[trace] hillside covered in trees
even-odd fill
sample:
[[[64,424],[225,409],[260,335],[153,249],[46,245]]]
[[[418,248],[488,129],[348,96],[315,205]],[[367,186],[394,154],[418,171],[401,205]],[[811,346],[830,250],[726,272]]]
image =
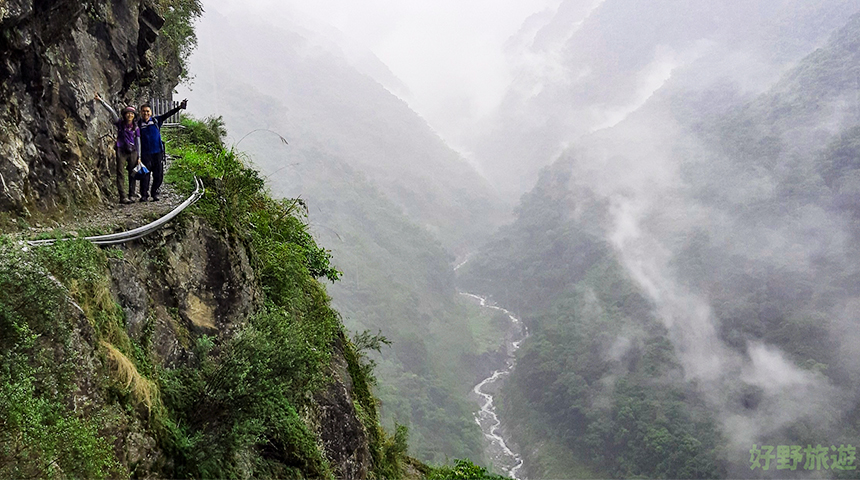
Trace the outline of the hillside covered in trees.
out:
[[[680,81],[655,94],[642,109],[614,128],[593,134],[541,172],[537,186],[520,201],[515,222],[501,230],[461,271],[461,282],[469,289],[486,293],[523,316],[532,334],[518,354],[517,366],[503,392],[504,417],[514,424],[514,435],[530,453],[530,474],[537,476],[562,476],[571,472],[618,477],[691,478],[780,476],[783,471],[750,471],[750,447],[756,445],[849,445],[858,432],[855,298],[858,274],[856,201],[852,178],[857,174],[859,106],[856,95],[860,16],[854,16],[821,48],[808,55],[763,94],[750,99],[718,87],[698,94]],[[855,475],[835,468],[833,476]]]
[[[0,7],[3,36],[0,126],[0,175],[3,189],[0,248],[0,473],[5,478],[453,478],[498,478],[466,459],[436,469],[409,457],[406,426],[381,427],[371,353],[387,344],[385,337],[374,332],[348,332],[325,287],[343,275],[311,233],[308,202],[301,198],[273,198],[261,173],[249,166],[246,155],[225,145],[222,121],[184,119],[181,126],[163,134],[172,158],[166,180],[179,195],[188,196],[200,179],[206,194],[171,223],[145,238],[104,249],[79,237],[111,231],[132,205],[117,208],[112,179],[112,140],[101,129],[111,121],[92,102],[97,91],[113,102],[135,105],[170,92],[182,76],[194,75],[185,63],[197,40],[191,23],[203,10],[198,2],[51,4],[17,1]],[[118,217],[84,231],[71,231],[66,221]],[[38,246],[26,243],[44,224],[57,227],[41,236],[65,240]],[[414,233],[440,256],[441,246]],[[480,449],[459,448],[479,459]]]
[[[345,325],[353,331],[381,332],[392,344],[371,355],[378,364],[380,413],[388,429],[396,423],[409,426],[411,453],[424,461],[442,463],[448,458],[482,458],[483,452],[481,433],[473,418],[476,405],[468,396],[482,374],[487,374],[504,340],[504,330],[492,331],[489,317],[457,293],[452,267],[455,259],[480,245],[502,218],[499,200],[487,182],[460,155],[449,147],[407,104],[350,62],[342,50],[309,32],[284,11],[271,14],[281,20],[274,26],[247,13],[227,13],[227,1],[212,7],[197,29],[203,42],[191,62],[198,74],[189,95],[200,115],[220,115],[238,146],[261,172],[275,197],[302,198],[310,206],[310,231],[332,251],[333,262],[345,275],[328,289],[335,307],[342,313]],[[283,135],[291,143],[285,146],[276,134]]]

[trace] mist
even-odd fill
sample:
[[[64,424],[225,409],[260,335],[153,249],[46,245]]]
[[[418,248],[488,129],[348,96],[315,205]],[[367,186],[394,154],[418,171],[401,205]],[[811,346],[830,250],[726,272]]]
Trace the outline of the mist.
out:
[[[357,327],[403,330],[400,340],[411,347],[382,357],[384,376],[426,375],[426,365],[450,370],[435,347],[454,341],[442,332],[461,322],[449,309],[457,287],[465,285],[503,301],[546,341],[542,344],[525,342],[517,369],[536,372],[537,345],[550,346],[556,328],[582,339],[598,331],[605,371],[582,367],[578,352],[558,361],[564,368],[565,394],[610,419],[627,383],[675,388],[691,425],[715,424],[703,453],[723,476],[749,476],[748,451],[753,444],[840,442],[855,433],[860,366],[856,359],[856,279],[860,277],[856,152],[860,107],[856,44],[859,7],[850,1],[805,2],[785,0],[730,1],[680,5],[672,1],[592,0],[477,2],[236,2],[221,0],[209,3],[199,31],[200,49],[192,59],[198,79],[182,91],[201,115],[221,114],[236,134],[263,127],[286,131],[296,151],[272,153],[272,143],[250,136],[245,146],[266,175],[299,165],[269,183],[279,195],[314,198],[335,252],[350,267],[343,285],[330,289]],[[576,453],[595,416],[573,415],[566,430],[539,438],[529,437],[532,420],[564,425],[553,416],[576,408],[566,405],[533,406],[515,370],[511,386],[502,389],[515,442],[547,441]],[[598,477],[647,474],[587,458],[576,459]],[[650,349],[665,337],[672,347],[652,373],[637,371]],[[393,241],[396,231],[409,231],[414,243],[434,244],[432,255],[410,250]],[[500,350],[484,346],[473,328],[462,348],[486,359]],[[408,275],[392,267],[431,257],[427,272]],[[388,290],[373,298],[361,277],[377,275]],[[431,457],[444,442],[415,426]],[[569,464],[538,471],[524,460],[529,476],[573,471]],[[411,292],[396,308],[382,300],[392,291]],[[239,37],[227,26],[241,22],[256,32]],[[331,188],[354,188],[345,204]],[[619,300],[629,281],[635,301]],[[465,266],[456,286],[452,266]],[[379,311],[404,311],[397,321]],[[382,385],[405,386],[383,376]]]
[[[701,41],[697,52],[680,56],[660,54],[634,78],[643,87],[634,89],[637,100],[627,108],[605,111],[608,118],[579,140],[577,150],[566,154],[575,158],[572,184],[595,192],[611,204],[605,234],[630,275],[654,305],[656,314],[667,329],[683,367],[686,380],[695,383],[713,408],[732,449],[739,455],[755,443],[769,443],[800,423],[814,423],[829,436],[841,436],[844,428],[836,421],[857,405],[854,382],[835,384],[840,375],[825,375],[800,364],[803,358],[753,335],[727,338],[725,326],[712,305],[725,299],[718,279],[692,278],[684,269],[690,244],[704,238],[711,246],[709,264],[724,271],[734,268],[719,261],[741,266],[740,272],[771,283],[774,269],[786,282],[829,282],[843,273],[831,267],[837,262],[850,271],[857,271],[857,262],[850,257],[857,247],[853,217],[797,192],[786,194],[784,175],[808,175],[811,182],[816,175],[810,168],[820,156],[821,139],[855,125],[858,119],[847,114],[855,89],[829,91],[799,102],[815,102],[816,108],[804,111],[803,125],[781,125],[768,132],[781,147],[766,165],[761,157],[747,157],[744,164],[733,151],[714,149],[723,140],[705,139],[699,134],[710,119],[695,124],[695,129],[682,125],[671,89],[697,89],[707,85],[689,85],[683,77],[712,45]],[[854,295],[838,293],[812,310],[831,319],[817,325],[830,331],[829,338],[842,351],[853,348],[852,339],[838,335],[856,325],[841,312]],[[755,106],[775,102],[801,74],[788,73],[788,78],[744,108],[744,94],[737,97],[739,111],[730,121],[753,118],[764,123]],[[796,302],[784,292],[772,294],[775,302]],[[745,397],[751,387],[756,393],[752,406]],[[736,137],[726,142],[733,147],[746,141]],[[700,275],[724,275],[707,269],[695,272]],[[743,92],[743,81],[738,81],[734,91]],[[818,58],[813,53],[806,65]],[[730,474],[744,475],[741,468]]]
[[[273,25],[299,25],[344,52],[356,66],[375,76],[377,80],[402,98],[444,138],[455,145],[462,144],[462,130],[474,128],[476,123],[497,109],[514,78],[504,47],[528,17],[554,11],[560,0],[525,1],[521,0],[457,2],[453,1],[425,2],[400,2],[389,0],[357,3],[339,0],[311,2],[293,0],[284,2],[241,2],[218,0],[207,3],[208,9],[226,14],[245,12],[270,19]]]

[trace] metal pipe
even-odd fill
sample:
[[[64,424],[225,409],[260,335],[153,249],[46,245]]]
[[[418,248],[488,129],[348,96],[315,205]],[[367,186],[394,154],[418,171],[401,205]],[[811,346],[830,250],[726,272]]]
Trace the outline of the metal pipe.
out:
[[[186,208],[196,202],[205,193],[205,189],[201,180],[195,176],[195,182],[196,186],[195,190],[186,200],[164,216],[148,224],[129,231],[112,234],[87,237],[83,239],[98,245],[112,245],[138,239],[155,231],[174,218]],[[51,245],[56,241],[69,240],[74,238],[64,238],[62,239],[49,239],[28,241],[27,243],[32,246]]]

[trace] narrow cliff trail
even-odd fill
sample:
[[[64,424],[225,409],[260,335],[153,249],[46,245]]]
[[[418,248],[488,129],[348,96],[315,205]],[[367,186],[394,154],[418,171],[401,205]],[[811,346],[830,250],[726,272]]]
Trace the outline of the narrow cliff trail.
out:
[[[111,245],[123,243],[140,238],[154,232],[164,226],[174,218],[180,214],[183,210],[197,201],[204,194],[205,190],[202,183],[199,178],[195,177],[196,189],[185,201],[173,208],[170,212],[147,224],[132,229],[110,234],[83,237],[96,245]],[[45,239],[41,240],[33,240],[28,242],[32,246],[52,244],[58,240],[54,239]]]
[[[98,232],[102,234],[84,237],[96,244],[115,244],[140,238],[161,228],[186,208],[196,202],[204,192],[203,184],[197,179],[197,189],[186,199],[177,193],[171,184],[166,183],[161,186],[161,200],[157,202],[137,202],[130,204],[106,204],[94,209],[81,212],[72,221],[47,227],[38,225],[18,234],[21,239],[41,234],[62,233],[58,238],[78,237],[78,232]],[[55,238],[40,240],[27,240],[30,245],[51,244]]]

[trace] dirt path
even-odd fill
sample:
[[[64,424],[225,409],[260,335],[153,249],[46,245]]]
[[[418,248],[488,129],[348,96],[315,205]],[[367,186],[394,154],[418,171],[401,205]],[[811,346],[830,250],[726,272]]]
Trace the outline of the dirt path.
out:
[[[101,209],[84,214],[70,223],[64,224],[64,229],[75,231],[86,231],[97,230],[111,233],[133,229],[149,223],[154,220],[163,216],[182,202],[185,198],[179,195],[170,184],[163,184],[161,188],[161,200],[157,202],[135,202],[131,204],[109,204]]]
[[[163,216],[168,213],[184,201],[185,197],[176,192],[171,184],[164,183],[160,190],[160,201],[156,202],[149,201],[140,203],[136,197],[134,203],[130,204],[109,203],[91,210],[80,212],[73,218],[64,222],[60,225],[54,221],[49,221],[44,224],[36,224],[26,229],[9,235],[22,240],[35,238],[41,235],[59,231],[64,236],[72,236],[114,233],[126,231],[145,225]],[[171,162],[169,157],[164,168],[166,172]]]

